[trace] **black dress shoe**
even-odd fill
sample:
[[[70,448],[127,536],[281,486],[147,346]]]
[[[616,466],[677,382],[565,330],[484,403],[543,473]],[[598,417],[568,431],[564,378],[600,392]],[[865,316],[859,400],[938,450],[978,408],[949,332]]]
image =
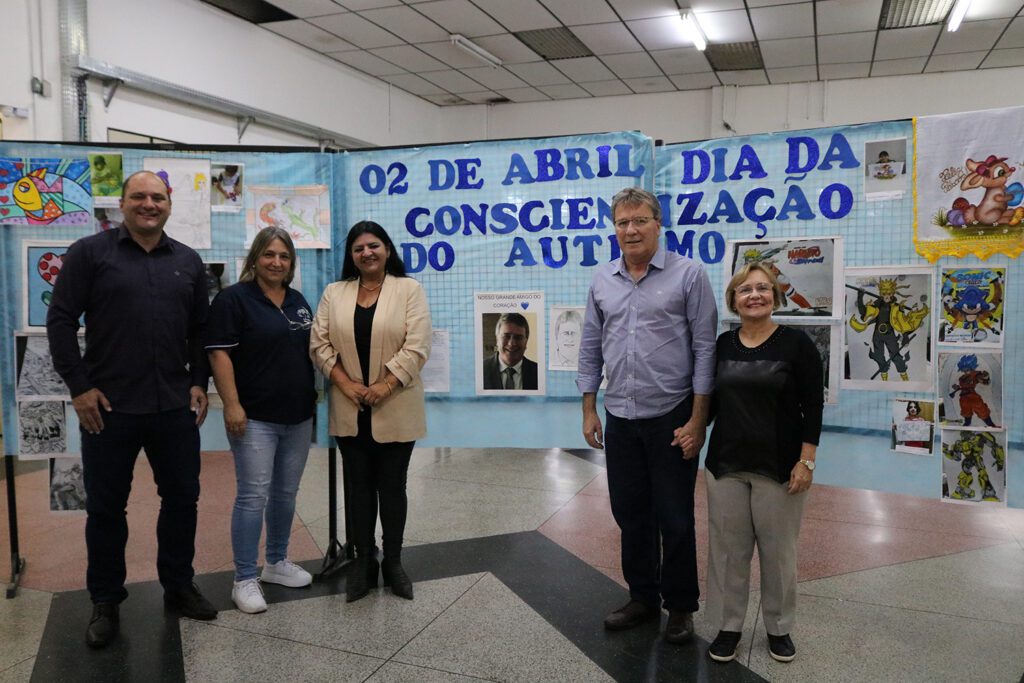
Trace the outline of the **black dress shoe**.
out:
[[[731,661],[735,658],[737,647],[742,635],[741,632],[720,631],[710,646],[708,652],[711,659],[717,662],[727,662]]]
[[[693,638],[694,630],[692,613],[680,610],[669,610],[669,615],[664,635],[664,639],[668,642],[674,644],[680,644],[688,642]]]
[[[392,593],[397,596],[410,600],[414,599],[412,582],[402,566],[400,560],[385,558],[381,566],[381,569],[384,581],[384,585],[390,585]]]
[[[354,558],[348,566],[346,577],[346,602],[354,602],[366,596],[370,590],[368,586],[371,566],[373,571],[372,578],[374,587],[376,587],[377,579],[377,559],[364,556]]]
[[[647,621],[660,619],[660,609],[635,600],[631,600],[627,604],[607,616],[604,621],[605,628],[609,630],[624,630],[631,629]]]
[[[93,612],[86,633],[86,641],[88,646],[95,648],[102,648],[106,646],[115,638],[119,631],[119,604],[99,603],[94,605]]]
[[[772,658],[780,662],[790,662],[795,658],[796,652],[795,647],[789,634],[777,636],[768,634],[769,648],[769,652]]]
[[[193,583],[186,587],[170,589],[165,589],[164,598],[165,607],[177,612],[184,617],[203,621],[216,619],[218,612],[208,600],[202,595],[197,586]]]

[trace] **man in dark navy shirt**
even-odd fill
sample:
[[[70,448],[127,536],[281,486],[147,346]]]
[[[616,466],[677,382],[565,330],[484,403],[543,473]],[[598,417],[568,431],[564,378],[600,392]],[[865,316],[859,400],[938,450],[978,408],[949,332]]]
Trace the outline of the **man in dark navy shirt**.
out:
[[[198,429],[206,417],[208,366],[201,340],[208,310],[203,265],[197,252],[163,233],[171,210],[170,191],[160,177],[146,171],[134,174],[124,182],[121,203],[125,222],[117,229],[80,239],[69,248],[48,309],[47,328],[54,367],[68,385],[80,423],[87,506],[86,542],[88,553],[87,586],[95,608],[85,638],[91,647],[105,647],[119,632],[119,605],[127,596],[125,581],[126,509],[135,461],[141,448],[146,451],[162,501],[158,521],[158,573],[167,607],[192,619],[215,619],[217,612],[192,583],[200,462]],[[84,358],[80,352],[76,335],[83,312],[86,322]]]

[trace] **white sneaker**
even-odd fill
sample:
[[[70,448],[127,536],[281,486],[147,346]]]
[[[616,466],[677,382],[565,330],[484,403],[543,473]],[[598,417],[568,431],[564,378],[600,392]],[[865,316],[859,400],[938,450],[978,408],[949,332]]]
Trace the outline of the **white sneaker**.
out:
[[[286,558],[276,563],[266,563],[260,577],[263,582],[276,584],[294,588],[309,586],[312,582],[312,575],[301,567]]]
[[[259,581],[259,579],[254,578],[233,583],[232,600],[238,609],[243,613],[254,614],[266,611],[267,607]]]

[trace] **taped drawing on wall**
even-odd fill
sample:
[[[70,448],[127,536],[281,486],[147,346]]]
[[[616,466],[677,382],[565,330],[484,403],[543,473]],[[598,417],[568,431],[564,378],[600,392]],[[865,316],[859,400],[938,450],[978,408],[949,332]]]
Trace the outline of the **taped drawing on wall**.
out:
[[[87,159],[26,158],[0,157],[0,224],[41,226],[74,225],[89,225],[92,220],[93,199],[91,193],[90,165]]]
[[[331,212],[327,185],[309,185],[305,186],[252,186],[248,188],[246,201],[251,203],[247,211],[247,230],[245,248],[249,247],[256,234],[265,227],[273,226],[282,228],[291,233],[296,249],[331,249]]]
[[[172,205],[172,211],[164,229],[169,236],[195,249],[209,249],[212,245],[211,226],[210,161],[206,159],[184,158],[154,158],[148,157],[143,159],[143,168],[156,174],[169,186]]]

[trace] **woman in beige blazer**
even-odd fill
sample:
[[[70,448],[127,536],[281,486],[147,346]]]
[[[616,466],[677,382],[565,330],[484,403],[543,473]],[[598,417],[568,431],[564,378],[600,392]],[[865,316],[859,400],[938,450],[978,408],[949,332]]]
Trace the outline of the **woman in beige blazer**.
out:
[[[423,386],[419,374],[430,353],[431,323],[426,296],[420,284],[408,276],[389,236],[379,224],[363,220],[352,227],[347,237],[341,281],[330,284],[321,298],[311,332],[310,350],[315,366],[330,379],[330,408],[329,429],[342,453],[356,558],[348,570],[347,602],[360,599],[377,586],[378,566],[394,594],[412,600],[413,586],[400,561],[407,512],[406,477],[415,440],[426,434]],[[378,500],[383,532],[383,562],[379,566],[374,551]]]

